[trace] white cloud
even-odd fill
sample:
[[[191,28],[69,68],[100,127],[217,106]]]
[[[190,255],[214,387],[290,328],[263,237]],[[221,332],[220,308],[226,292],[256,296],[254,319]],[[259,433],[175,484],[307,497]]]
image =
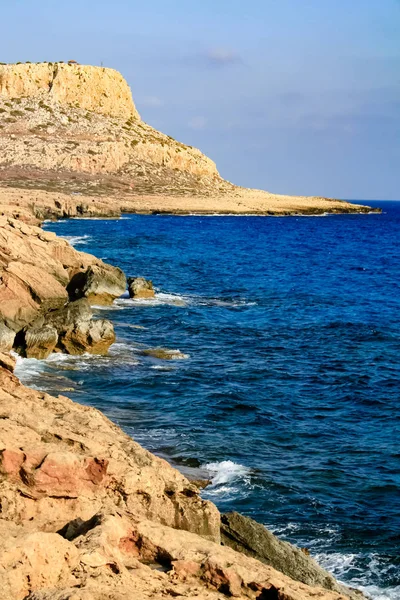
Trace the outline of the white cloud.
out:
[[[191,129],[198,130],[203,130],[205,127],[207,123],[207,119],[203,116],[198,115],[192,118],[188,123],[188,124]]]

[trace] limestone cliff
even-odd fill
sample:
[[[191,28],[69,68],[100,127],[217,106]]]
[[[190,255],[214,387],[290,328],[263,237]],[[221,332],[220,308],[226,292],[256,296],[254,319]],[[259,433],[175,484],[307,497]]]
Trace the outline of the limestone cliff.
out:
[[[100,67],[63,63],[18,64],[0,65],[0,95],[10,100],[28,97],[77,107],[102,114],[115,117],[140,119],[132,99],[130,88],[120,73],[112,69]]]

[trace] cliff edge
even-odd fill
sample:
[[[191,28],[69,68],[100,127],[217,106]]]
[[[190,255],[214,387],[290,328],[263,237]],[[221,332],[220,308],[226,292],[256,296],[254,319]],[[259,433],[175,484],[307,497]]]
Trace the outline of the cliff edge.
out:
[[[27,63],[24,64],[14,64],[0,65],[0,96],[9,100],[24,98],[35,98],[45,102],[56,103],[78,107],[101,114],[129,119],[141,119],[135,107],[129,86],[121,74],[113,69],[93,66],[64,63],[41,63],[37,64]]]

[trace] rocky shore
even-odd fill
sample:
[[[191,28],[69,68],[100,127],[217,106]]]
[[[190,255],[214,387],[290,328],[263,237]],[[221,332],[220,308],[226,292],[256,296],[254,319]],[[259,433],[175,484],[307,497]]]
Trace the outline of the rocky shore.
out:
[[[90,304],[109,303],[126,290],[126,277],[121,271],[90,255],[76,251],[67,242],[38,227],[4,215],[0,221],[0,526],[0,600],[90,600],[144,598],[275,598],[281,600],[337,600],[362,596],[339,584],[303,551],[280,541],[262,526],[237,514],[221,516],[213,503],[201,499],[199,487],[165,462],[146,451],[95,409],[78,405],[62,395],[56,398],[23,386],[13,373],[15,351],[23,356],[44,358],[52,352],[83,353],[105,353],[115,338],[112,323],[93,318]],[[131,279],[131,294],[151,293],[150,283]]]
[[[111,303],[127,290],[125,273],[91,255],[76,251],[68,242],[40,228],[42,220],[75,217],[118,217],[123,211],[148,213],[319,214],[327,212],[368,212],[370,208],[327,199],[280,196],[234,186],[220,177],[213,162],[200,152],[158,132],[142,122],[123,78],[112,70],[44,62],[39,65],[0,65],[0,578],[0,600],[112,600],[190,598],[209,600],[231,597],[266,600],[340,600],[361,598],[363,594],[345,587],[317,565],[307,553],[277,539],[261,525],[236,513],[221,516],[216,506],[200,497],[201,482],[190,481],[165,461],[149,453],[96,409],[25,387],[14,374],[15,356],[44,359],[54,352],[106,354],[116,335],[111,321],[94,318],[91,306]],[[128,280],[130,297],[150,297],[155,293],[150,282],[134,277]],[[166,348],[153,349],[168,359]]]

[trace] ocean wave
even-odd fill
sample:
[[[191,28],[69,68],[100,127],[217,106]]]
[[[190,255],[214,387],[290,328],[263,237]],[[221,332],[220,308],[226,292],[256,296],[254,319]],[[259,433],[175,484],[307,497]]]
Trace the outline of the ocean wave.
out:
[[[70,245],[74,246],[79,245],[87,244],[89,240],[92,240],[91,236],[87,235],[82,235],[80,236],[62,236],[62,239],[64,239],[68,241]]]
[[[205,489],[204,497],[234,497],[246,495],[246,490],[249,490],[251,483],[250,479],[251,473],[251,469],[245,466],[236,463],[230,460],[223,460],[225,461],[206,463],[201,465],[201,469],[207,472],[212,483]]]
[[[377,553],[372,553],[368,556],[356,553],[342,553],[334,552],[332,553],[318,553],[313,555],[314,559],[324,568],[335,576],[340,581],[361,590],[367,597],[373,600],[398,600],[400,597],[400,586],[384,587],[375,583],[371,583],[371,579],[382,581],[386,577],[390,578],[390,574],[395,572],[397,567],[381,557]]]

